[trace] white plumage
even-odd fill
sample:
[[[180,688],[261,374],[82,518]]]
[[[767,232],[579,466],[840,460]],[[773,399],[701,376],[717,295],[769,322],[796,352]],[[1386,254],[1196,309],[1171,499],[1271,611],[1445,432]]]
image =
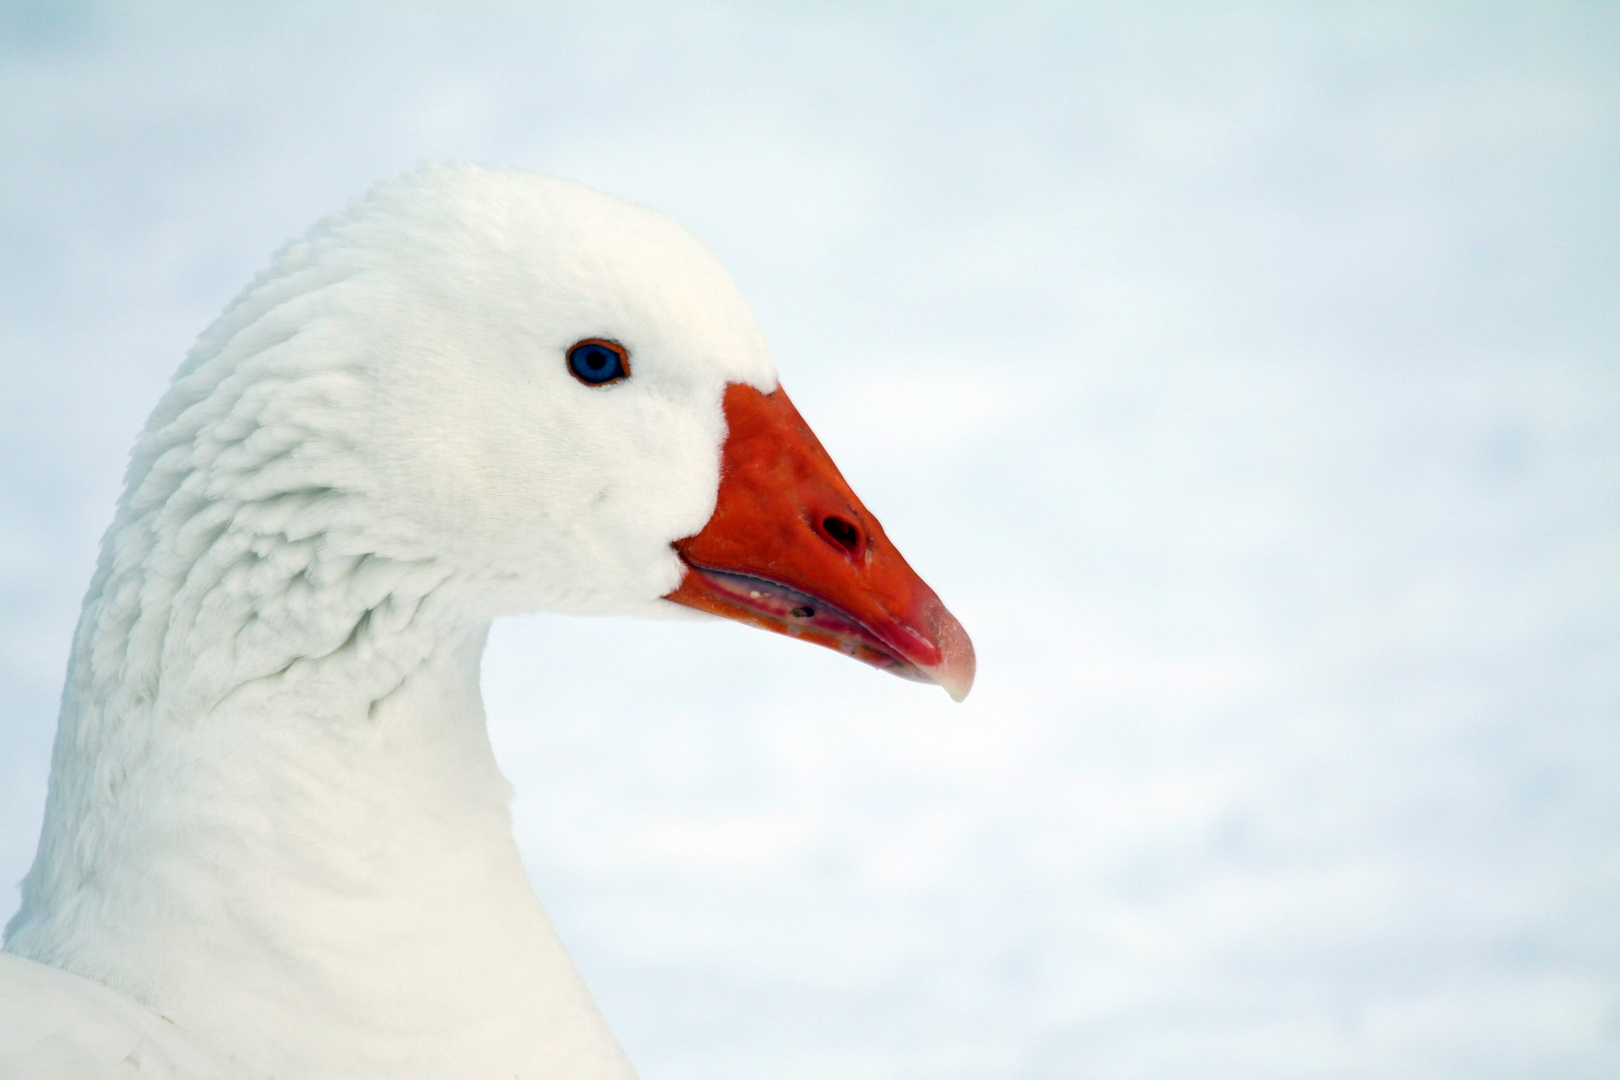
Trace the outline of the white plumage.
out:
[[[467,166],[428,166],[377,189],[285,249],[199,341],[141,435],[77,630],[63,702],[42,842],[0,962],[0,1077],[480,1078],[612,1078],[632,1075],[529,887],[511,836],[507,788],[491,755],[479,694],[479,661],[490,619],[513,611],[661,615],[685,611],[665,600],[687,572],[671,543],[701,531],[716,509],[728,385],[775,390],[772,359],[739,292],[713,257],[668,218],[568,182]],[[580,384],[561,361],[571,343],[591,337],[625,343],[634,376],[609,391]]]

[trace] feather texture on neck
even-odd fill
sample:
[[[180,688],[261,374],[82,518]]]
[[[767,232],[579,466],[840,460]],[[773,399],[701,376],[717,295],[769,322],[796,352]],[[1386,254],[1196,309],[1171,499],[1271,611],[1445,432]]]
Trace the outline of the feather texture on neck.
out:
[[[388,385],[375,358],[395,344],[338,319],[347,291],[367,287],[368,267],[352,246],[332,241],[347,223],[344,214],[288,248],[199,341],[137,443],[122,499],[81,614],[64,694],[41,847],[7,934],[7,950],[104,982],[200,1034],[218,1051],[279,1075],[412,1076],[474,1075],[573,1064],[562,1075],[627,1077],[626,1065],[531,891],[511,839],[507,786],[489,752],[477,673],[499,569],[459,570],[420,540],[366,446]]]

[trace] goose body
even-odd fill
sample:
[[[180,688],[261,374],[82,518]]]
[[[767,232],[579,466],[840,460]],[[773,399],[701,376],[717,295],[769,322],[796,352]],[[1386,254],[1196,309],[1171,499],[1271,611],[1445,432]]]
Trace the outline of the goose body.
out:
[[[507,786],[490,752],[479,691],[479,663],[491,619],[524,611],[661,617],[708,612],[794,635],[963,696],[972,680],[972,647],[958,624],[892,548],[779,388],[770,354],[738,290],[712,256],[670,219],[578,185],[515,171],[428,165],[377,189],[288,246],[200,339],[140,436],[81,616],[66,681],[40,847],[0,958],[0,1078],[177,1077],[604,1080],[634,1076],[532,892],[512,838]],[[584,345],[623,356],[623,376],[601,380],[577,363]]]

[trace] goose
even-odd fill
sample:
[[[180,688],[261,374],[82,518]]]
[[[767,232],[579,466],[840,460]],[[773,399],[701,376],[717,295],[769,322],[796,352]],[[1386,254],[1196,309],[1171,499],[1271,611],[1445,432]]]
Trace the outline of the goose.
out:
[[[381,185],[286,246],[198,339],[138,439],[72,643],[39,848],[0,954],[0,1077],[303,1080],[618,1080],[635,1076],[549,922],[522,868],[480,701],[479,664],[491,620],[512,613],[728,618],[820,645],[963,699],[975,675],[968,634],[890,543],[780,387],[769,349],[738,288],[713,256],[671,218],[573,182],[492,166],[430,164]]]

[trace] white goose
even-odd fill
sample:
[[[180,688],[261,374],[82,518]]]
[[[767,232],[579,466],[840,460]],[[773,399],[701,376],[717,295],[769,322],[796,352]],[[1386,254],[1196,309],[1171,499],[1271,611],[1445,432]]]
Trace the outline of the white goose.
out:
[[[569,182],[468,166],[429,166],[374,191],[286,248],[199,341],[141,435],[77,630],[63,700],[41,843],[0,958],[0,1079],[124,1077],[431,1080],[624,1078],[634,1076],[533,895],[511,836],[507,787],[490,752],[479,693],[479,662],[490,620],[517,611],[664,616],[684,605],[827,645],[902,675],[936,681],[960,701],[975,665],[968,636],[885,538],[779,388],[769,352],[736,286],[708,252],[668,218]]]

